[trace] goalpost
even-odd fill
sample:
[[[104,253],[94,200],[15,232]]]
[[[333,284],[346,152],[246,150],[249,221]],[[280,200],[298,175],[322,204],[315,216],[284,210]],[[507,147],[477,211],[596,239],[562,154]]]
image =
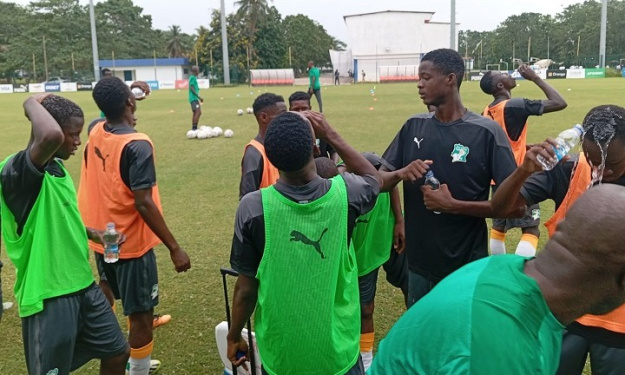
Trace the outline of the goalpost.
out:
[[[488,71],[493,70],[500,71],[500,64],[487,64],[486,66],[486,70]],[[492,67],[495,67],[495,69],[492,69]]]

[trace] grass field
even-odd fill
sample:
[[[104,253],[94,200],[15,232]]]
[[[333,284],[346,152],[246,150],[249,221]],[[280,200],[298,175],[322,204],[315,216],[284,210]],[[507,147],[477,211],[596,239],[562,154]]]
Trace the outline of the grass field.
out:
[[[251,89],[247,87],[206,89],[202,94],[205,99],[201,124],[234,129],[235,137],[231,139],[187,140],[184,133],[189,129],[191,114],[185,91],[155,91],[149,99],[139,104],[137,128],[151,137],[156,147],[157,173],[166,220],[171,230],[191,257],[192,269],[187,273],[179,275],[175,273],[167,251],[163,246],[157,248],[160,277],[160,303],[156,312],[172,314],[174,320],[167,326],[157,329],[153,357],[163,361],[162,374],[220,374],[223,367],[217,353],[214,336],[214,327],[225,318],[219,267],[228,265],[234,215],[237,205],[241,158],[244,146],[257,132],[257,126],[252,115],[236,116],[236,109],[250,107],[257,94],[270,90],[286,97],[298,87]],[[408,117],[426,110],[416,94],[416,84],[365,84],[323,88],[323,97],[326,115],[332,125],[358,150],[382,153]],[[550,80],[570,104],[565,111],[531,119],[528,136],[530,142],[537,142],[581,121],[588,110],[596,105],[616,102],[622,91],[623,79],[599,79],[595,80]],[[30,128],[21,108],[27,94],[0,95],[0,158],[25,148],[29,136]],[[25,374],[20,321],[14,308],[6,312],[0,327],[0,374]],[[383,338],[390,327],[403,312],[401,293],[388,286],[384,278],[380,276],[375,317],[377,339]],[[464,82],[461,92],[466,107],[478,113],[491,99],[480,91],[477,82]],[[87,123],[99,114],[89,92],[61,94],[78,103],[84,109]],[[12,289],[15,272],[3,251],[1,258],[5,265],[3,275],[5,300],[13,302]],[[529,82],[522,80],[514,95],[532,98],[545,98],[539,89]],[[66,165],[78,185],[81,154],[80,150]],[[98,364],[93,362],[76,372],[80,374],[97,374]],[[508,237],[508,249],[514,249],[519,237],[518,230]],[[543,220],[551,215],[554,206],[549,203],[543,206]],[[125,319],[120,315],[120,321],[125,328]],[[375,87],[375,96],[371,97],[370,90]],[[543,233],[541,246],[547,236]]]

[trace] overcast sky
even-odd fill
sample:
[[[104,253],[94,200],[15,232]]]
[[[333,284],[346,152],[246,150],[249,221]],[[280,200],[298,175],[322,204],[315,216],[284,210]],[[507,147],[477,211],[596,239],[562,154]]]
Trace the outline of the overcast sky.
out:
[[[283,16],[301,13],[306,15],[322,24],[330,34],[349,44],[343,16],[354,14],[388,10],[435,11],[433,21],[442,22],[450,22],[450,0],[310,0],[275,0],[269,2],[276,7]],[[535,12],[553,15],[559,12],[568,5],[581,2],[577,0],[527,0],[519,1],[497,0],[457,0],[456,21],[460,23],[459,29],[469,29],[481,31],[492,30],[509,16],[526,12]],[[209,26],[211,9],[220,7],[220,0],[133,0],[135,4],[143,8],[145,14],[152,15],[154,27],[164,29],[173,24],[180,25],[184,32],[191,33],[200,25]],[[234,11],[234,0],[225,0],[226,13]],[[10,0],[23,5],[29,4],[30,0]],[[80,4],[87,4],[89,0],[80,0]]]

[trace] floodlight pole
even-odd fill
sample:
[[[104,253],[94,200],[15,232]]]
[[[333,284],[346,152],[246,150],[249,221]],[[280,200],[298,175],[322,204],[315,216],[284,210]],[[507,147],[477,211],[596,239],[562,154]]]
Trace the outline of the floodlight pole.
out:
[[[94,80],[97,81],[100,79],[99,60],[97,38],[95,20],[95,16],[93,0],[90,0],[89,8],[90,10],[91,35],[92,47],[93,66],[94,72]]]
[[[230,85],[229,61],[228,50],[227,27],[226,20],[225,1],[221,0],[220,17],[221,15],[221,28],[222,50],[223,59],[224,79],[224,85]]]
[[[450,32],[450,49],[456,50],[456,2],[455,0],[451,0],[451,16],[450,27],[451,25]]]
[[[602,0],[601,17],[600,41],[599,64],[599,68],[605,68],[605,62],[606,58],[605,54],[606,48],[606,40],[607,18],[607,6],[608,0]]]

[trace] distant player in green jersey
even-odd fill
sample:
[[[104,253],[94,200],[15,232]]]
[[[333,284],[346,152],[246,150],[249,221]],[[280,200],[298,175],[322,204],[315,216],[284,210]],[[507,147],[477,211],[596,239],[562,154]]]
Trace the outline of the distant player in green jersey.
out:
[[[196,65],[191,68],[191,73],[188,84],[189,94],[188,96],[192,111],[192,130],[197,130],[198,123],[201,115],[202,115],[201,108],[201,104],[204,100],[199,94],[200,89],[197,81],[197,77],[199,73],[199,69]]]
[[[45,94],[25,100],[24,110],[32,125],[30,140],[26,148],[0,162],[0,214],[2,218],[2,234],[7,254],[17,271],[15,294],[22,323],[23,340],[28,373],[32,375],[51,374],[68,374],[95,358],[101,359],[100,374],[123,375],[129,354],[129,347],[106,298],[95,283],[89,261],[88,238],[102,244],[101,232],[85,227],[77,207],[77,200],[74,182],[61,162],[70,158],[81,144],[80,137],[84,122],[83,111],[74,103],[59,96]]]
[[[543,250],[534,258],[527,258],[517,255],[503,255],[482,259],[464,266],[444,279],[430,292],[404,314],[381,343],[370,371],[370,375],[385,374],[467,374],[496,375],[555,374],[559,366],[563,327],[585,314],[606,314],[625,302],[625,281],[623,277],[625,266],[625,254],[622,250],[622,234],[625,229],[625,188],[612,184],[604,184],[589,190],[576,201]],[[554,154],[540,147],[540,154],[550,159]]]

